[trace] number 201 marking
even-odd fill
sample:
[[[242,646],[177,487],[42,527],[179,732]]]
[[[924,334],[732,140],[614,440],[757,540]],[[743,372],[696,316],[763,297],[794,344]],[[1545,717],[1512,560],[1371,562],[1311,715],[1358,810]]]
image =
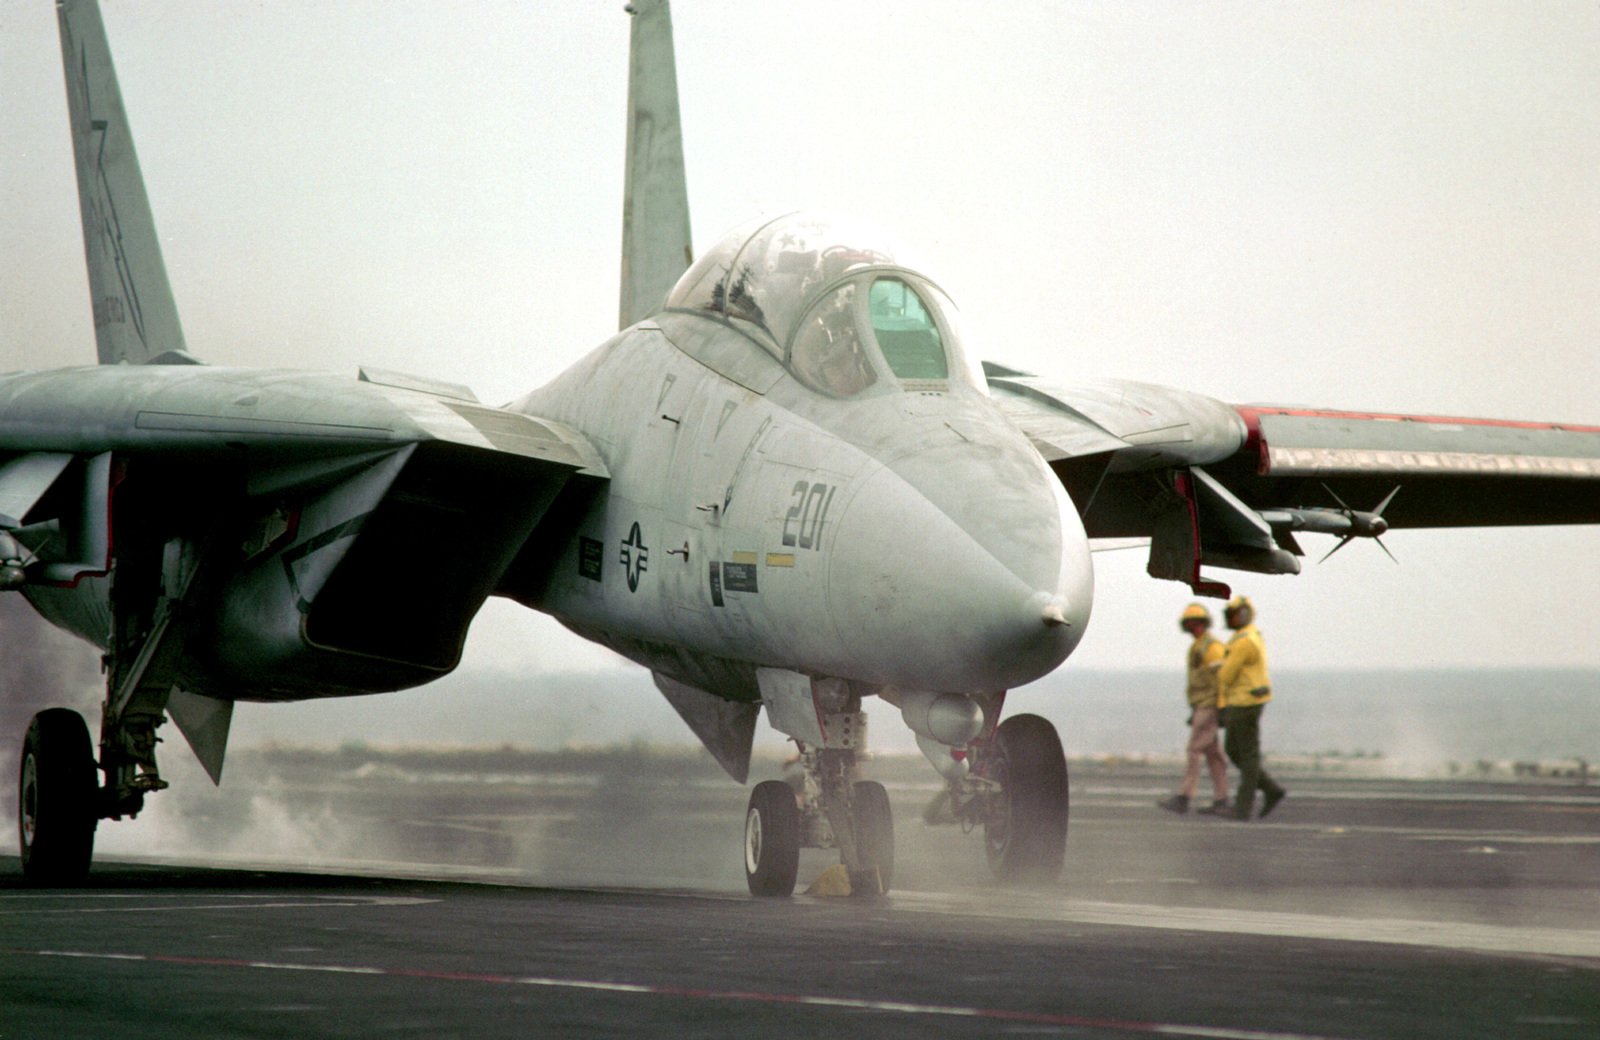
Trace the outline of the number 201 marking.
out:
[[[802,549],[820,549],[821,536],[825,520],[836,490],[836,486],[799,480],[794,486],[792,503],[785,517],[782,534],[782,544],[786,546],[797,546]]]

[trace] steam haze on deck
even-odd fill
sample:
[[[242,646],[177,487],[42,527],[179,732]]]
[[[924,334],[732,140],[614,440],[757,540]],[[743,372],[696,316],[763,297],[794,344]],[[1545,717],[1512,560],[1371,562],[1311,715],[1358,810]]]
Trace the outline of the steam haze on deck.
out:
[[[95,722],[98,718],[98,706],[103,697],[98,651],[83,641],[54,628],[37,616],[19,595],[0,596],[0,724],[4,729],[7,751],[14,740],[18,747],[34,713],[47,706],[73,707]],[[10,758],[5,769],[10,773]]]

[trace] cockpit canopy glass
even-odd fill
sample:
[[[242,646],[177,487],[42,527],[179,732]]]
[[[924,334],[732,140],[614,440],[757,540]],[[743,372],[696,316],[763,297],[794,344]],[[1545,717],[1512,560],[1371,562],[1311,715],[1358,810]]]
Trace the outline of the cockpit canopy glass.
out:
[[[858,287],[854,282],[841,285],[829,293],[808,313],[792,343],[786,366],[802,383],[833,396],[854,396],[877,382],[878,375],[859,333],[857,307]]]
[[[666,302],[669,307],[713,312],[762,331],[780,356],[798,320],[817,294],[855,267],[895,265],[895,255],[881,246],[864,247],[862,241],[880,242],[881,236],[851,233],[826,216],[815,214],[791,214],[732,232],[709,251],[680,279]]]
[[[869,313],[874,335],[891,370],[902,380],[942,380],[948,378],[948,366],[940,330],[927,305],[912,287],[901,279],[885,277],[873,281],[869,296]]]
[[[736,327],[779,359],[804,384],[831,396],[850,397],[875,386],[918,384],[933,390],[957,382],[985,391],[981,372],[964,357],[955,327],[955,308],[939,289],[900,264],[897,250],[882,245],[883,236],[847,228],[829,217],[815,214],[792,214],[737,230],[710,250],[682,276],[666,301],[669,309],[709,313]]]

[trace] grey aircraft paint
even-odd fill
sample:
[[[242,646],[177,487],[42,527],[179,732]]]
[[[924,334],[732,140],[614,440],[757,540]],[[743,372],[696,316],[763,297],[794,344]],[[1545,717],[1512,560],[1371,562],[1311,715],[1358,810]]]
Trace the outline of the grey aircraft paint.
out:
[[[1226,596],[1203,566],[1292,574],[1300,569],[1295,530],[1374,538],[1391,526],[1600,521],[1600,429],[1230,405],[1195,393],[1138,383],[1063,384],[974,358],[936,274],[902,266],[897,248],[836,218],[804,213],[757,219],[691,262],[670,18],[663,0],[634,3],[621,301],[624,329],[549,384],[501,408],[483,406],[460,386],[391,372],[359,376],[209,368],[186,352],[95,0],[64,0],[59,11],[100,366],[0,375],[0,575],[50,620],[105,649],[109,692],[95,764],[70,719],[40,716],[27,744],[22,792],[25,870],[60,881],[87,871],[95,821],[132,814],[161,787],[153,734],[170,714],[215,779],[221,772],[232,702],[354,695],[419,685],[455,667],[470,619],[491,594],[515,598],[650,669],[663,693],[732,776],[744,780],[757,713],[799,742],[803,775],[793,789],[756,786],[745,835],[752,892],[787,895],[799,845],[835,846],[855,885],[889,887],[893,845],[885,795],[856,769],[866,742],[863,696],[895,702],[947,787],[949,817],[984,827],[991,865],[1007,880],[1053,876],[1061,867],[1066,821],[1064,756],[1053,728],[1033,715],[1000,720],[1005,691],[1056,669],[1082,640],[1094,605],[1090,538],[1148,540],[1150,574]]]

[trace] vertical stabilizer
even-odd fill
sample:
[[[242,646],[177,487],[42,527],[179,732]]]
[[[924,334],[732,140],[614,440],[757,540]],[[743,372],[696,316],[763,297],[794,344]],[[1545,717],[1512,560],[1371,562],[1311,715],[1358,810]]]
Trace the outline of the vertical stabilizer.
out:
[[[189,359],[163,262],[97,0],[58,0],[58,14],[97,347],[101,364],[185,361]]]
[[[670,12],[668,0],[635,0],[626,7],[632,18],[630,55],[629,100],[619,327],[626,327],[659,311],[671,287],[692,262],[687,193]]]

